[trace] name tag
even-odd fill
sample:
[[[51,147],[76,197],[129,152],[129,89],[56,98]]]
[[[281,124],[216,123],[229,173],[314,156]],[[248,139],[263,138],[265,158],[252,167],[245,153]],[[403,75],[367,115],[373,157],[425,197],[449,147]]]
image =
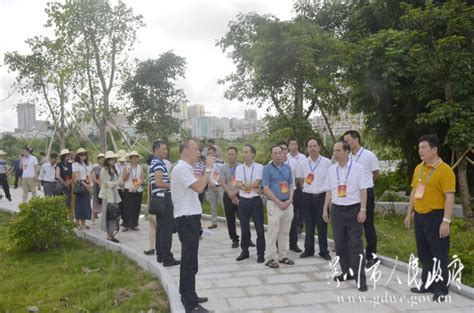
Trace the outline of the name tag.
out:
[[[340,184],[339,186],[338,184],[337,196],[342,198],[347,196],[347,185],[345,184]]]
[[[417,199],[422,199],[423,197],[426,185],[417,185],[417,189],[416,187],[414,198]]]
[[[288,186],[286,182],[285,181],[281,181],[283,182],[280,182],[280,192],[284,194],[289,192]]]
[[[132,183],[134,186],[138,186],[139,184],[138,179],[134,178],[132,179]]]
[[[313,173],[309,173],[306,177],[305,179],[305,183],[309,185],[311,185],[314,180],[314,175]]]
[[[252,189],[251,185],[244,185],[244,192],[247,193],[251,193]]]
[[[236,182],[236,180],[235,176],[232,176],[231,179],[231,185],[234,186],[235,186]]]

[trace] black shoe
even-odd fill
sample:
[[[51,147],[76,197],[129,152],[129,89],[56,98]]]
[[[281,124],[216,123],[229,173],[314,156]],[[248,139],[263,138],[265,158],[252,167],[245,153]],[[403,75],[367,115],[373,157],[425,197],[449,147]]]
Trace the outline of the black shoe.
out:
[[[255,243],[251,240],[249,242],[249,247],[256,247]]]
[[[208,298],[206,297],[198,297],[198,303],[204,303],[208,301]]]
[[[296,244],[295,246],[291,246],[290,249],[292,251],[299,253],[303,252],[302,251]]]
[[[433,292],[435,291],[430,288],[427,289],[423,286],[422,285],[420,289],[416,287],[412,287],[410,290],[411,292],[416,293],[435,293]]]
[[[300,254],[300,258],[305,258],[313,256],[315,254],[306,253],[308,252],[304,252]]]
[[[233,247],[234,249],[239,247],[239,241],[233,241],[232,245],[232,249]]]
[[[438,303],[445,302],[447,297],[447,294],[436,293],[436,291],[433,296],[433,302]]]
[[[158,256],[157,258],[157,262],[160,263],[162,263],[163,262],[162,258]]]
[[[163,266],[165,267],[169,267],[179,265],[182,263],[178,260],[172,259],[172,260],[167,262],[163,262]]]
[[[115,243],[119,243],[120,241],[114,237],[113,237],[110,239],[109,240]]]
[[[245,259],[249,258],[249,254],[241,253],[236,259],[236,261],[241,261]]]
[[[155,254],[155,250],[154,249],[150,249],[150,250],[143,251],[144,254],[147,255],[153,255]]]
[[[264,256],[258,256],[257,261],[257,263],[264,263],[265,261]]]
[[[366,264],[366,268],[368,269],[372,267],[374,265],[380,260],[378,259],[369,259],[371,260],[367,260]]]
[[[12,199],[11,197],[7,197],[8,201],[10,201],[11,203]]]
[[[320,255],[320,257],[324,259],[329,261],[330,259],[331,261],[331,256],[328,254],[323,254],[325,255]]]
[[[358,289],[359,291],[364,292],[368,291],[368,289],[367,284],[361,284],[359,288]]]
[[[186,309],[185,312],[188,313],[192,313],[190,312],[197,313],[205,313],[212,312],[199,305],[198,305],[195,307],[190,309]]]
[[[334,277],[334,280],[337,281],[343,281],[354,280],[355,278],[355,277],[349,274],[344,274],[344,273]]]

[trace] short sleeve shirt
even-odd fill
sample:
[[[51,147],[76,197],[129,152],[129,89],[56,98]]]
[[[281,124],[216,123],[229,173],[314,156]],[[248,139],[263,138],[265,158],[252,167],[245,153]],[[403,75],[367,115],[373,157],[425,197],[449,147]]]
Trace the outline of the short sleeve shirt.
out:
[[[155,182],[155,173],[158,171],[162,172],[162,181],[165,183],[170,183],[169,172],[169,168],[165,162],[157,157],[153,157],[150,166],[148,170],[148,176],[151,187],[151,193],[154,195],[167,191],[167,189],[161,188],[158,187]]]
[[[367,178],[371,183],[369,187],[370,188],[374,187],[373,174],[373,172],[380,169],[379,162],[377,158],[373,152],[363,147],[362,146],[356,154],[351,154],[351,159],[352,159],[359,164],[363,166],[365,174]]]
[[[255,162],[253,162],[252,165],[248,166],[244,163],[238,166],[236,170],[236,181],[239,181],[245,184],[249,184],[257,180],[261,180],[263,172],[263,165]],[[249,194],[243,190],[239,190],[239,196],[245,198],[252,198],[260,195],[253,189]]]
[[[265,187],[267,186],[276,197],[281,201],[285,201],[289,199],[290,194],[289,190],[292,186],[293,182],[292,170],[291,170],[290,166],[283,163],[278,167],[272,162],[264,167],[262,177],[262,186]],[[285,183],[288,189],[284,192],[282,192],[281,183]]]
[[[73,162],[72,168],[73,172],[80,172],[81,181],[82,180],[87,180],[89,177],[91,170],[91,166],[81,163],[75,162],[74,164]]]
[[[228,163],[226,163],[221,167],[220,172],[220,179],[223,180],[228,187],[233,193],[237,190],[234,186],[234,184],[236,180],[236,172],[237,166],[241,165],[238,162],[234,167],[230,167]]]
[[[36,169],[35,168],[37,164],[38,166],[38,161],[36,157],[32,155],[29,156],[29,157],[21,159],[23,160],[23,172],[22,177],[25,178],[31,178],[35,177],[36,173]]]
[[[316,194],[322,193],[326,191],[324,187],[328,171],[332,164],[330,160],[325,157],[320,155],[319,158],[314,161],[309,157],[303,161],[299,163],[297,169],[296,173],[296,177],[304,179],[303,192],[307,193]]]
[[[199,199],[198,193],[191,188],[191,185],[195,183],[197,180],[194,175],[192,165],[182,160],[179,160],[172,170],[171,191],[172,200],[174,208],[174,217],[177,218],[182,216],[197,215],[202,214],[202,208]]]

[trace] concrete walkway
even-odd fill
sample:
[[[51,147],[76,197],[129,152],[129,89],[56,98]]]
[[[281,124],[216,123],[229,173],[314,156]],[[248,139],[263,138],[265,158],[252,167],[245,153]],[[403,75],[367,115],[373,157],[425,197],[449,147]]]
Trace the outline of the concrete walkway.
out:
[[[198,294],[209,298],[209,302],[203,305],[208,309],[218,312],[385,312],[472,312],[474,304],[473,300],[451,291],[447,303],[431,303],[431,296],[416,295],[409,292],[406,273],[384,265],[379,266],[381,277],[374,288],[374,282],[370,280],[371,272],[367,273],[369,291],[364,293],[359,292],[354,281],[341,283],[340,285],[330,280],[331,268],[328,262],[318,257],[300,259],[296,253],[290,252],[289,257],[297,263],[292,266],[282,266],[278,269],[272,269],[256,263],[255,247],[250,249],[251,257],[243,262],[236,262],[235,258],[239,255],[240,249],[232,249],[225,224],[220,222],[212,235],[201,240],[199,254],[199,272],[197,278],[197,286]],[[155,263],[155,256],[143,256],[143,250],[148,249],[148,224],[142,220],[138,232],[130,231],[125,233],[121,232],[117,237],[126,254],[138,263],[145,261],[158,267],[165,275],[158,274],[170,296],[170,302],[176,301],[176,293],[179,280],[179,267],[165,268]],[[0,202],[0,208],[18,212],[18,204],[21,197],[21,189],[13,191],[14,202],[7,202],[4,197]],[[100,232],[98,220],[95,225],[91,225],[91,229],[83,232],[82,236],[96,242],[105,238],[105,233]],[[180,245],[178,237],[173,235],[173,252],[176,258],[180,259]],[[173,311],[183,311],[179,305],[172,305]],[[203,219],[203,227],[208,226],[209,222]],[[255,232],[252,232],[252,239],[256,238]],[[175,286],[166,286],[166,284],[173,284],[174,279]],[[303,246],[302,238],[298,245]]]

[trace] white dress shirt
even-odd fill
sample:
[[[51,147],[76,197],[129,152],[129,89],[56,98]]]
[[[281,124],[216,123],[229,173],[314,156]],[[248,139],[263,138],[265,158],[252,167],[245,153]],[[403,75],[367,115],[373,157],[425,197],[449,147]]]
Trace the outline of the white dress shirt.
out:
[[[293,157],[289,151],[286,158],[294,160],[298,165],[302,160],[303,162],[306,158],[307,157],[303,154],[299,152],[298,153],[297,155]]]
[[[197,215],[202,214],[202,208],[199,199],[198,193],[191,188],[191,185],[198,181],[195,177],[193,171],[193,166],[185,161],[179,160],[177,164],[173,168],[171,174],[172,176],[170,186],[172,200],[174,208],[174,217],[177,218],[182,216]]]
[[[351,153],[350,157],[356,162],[364,167],[365,174],[371,183],[369,187],[367,188],[371,188],[374,187],[373,175],[373,171],[379,170],[380,169],[379,162],[377,158],[373,152],[362,147],[361,147],[357,153],[353,154]]]
[[[338,163],[334,164],[329,168],[327,177],[325,183],[325,190],[331,192],[331,200],[333,204],[347,206],[356,204],[361,202],[360,199],[360,193],[361,189],[366,189],[370,187],[370,182],[365,174],[364,169],[361,165],[350,159],[345,166],[341,167]],[[338,184],[346,184],[346,197],[338,197]]]
[[[32,178],[36,176],[36,170],[35,168],[37,164],[38,166],[38,161],[36,157],[32,155],[31,155],[26,158],[23,158],[22,160],[23,172],[22,177],[25,178]]]
[[[303,192],[307,193],[316,194],[322,193],[326,191],[325,187],[325,183],[328,171],[332,164],[330,160],[325,157],[320,155],[316,161],[314,161],[309,157],[299,163],[297,169],[296,173],[296,177],[304,179]],[[306,178],[311,172],[314,177],[313,182],[307,185]]]
[[[236,181],[248,185],[256,180],[261,180],[263,172],[263,165],[255,162],[253,162],[252,165],[248,166],[244,163],[237,166],[235,175],[236,177]],[[243,190],[239,190],[239,196],[243,198],[251,198],[259,196],[254,187],[251,192],[247,193]]]
[[[45,182],[56,182],[56,164],[53,165],[49,162],[45,162],[41,167],[39,176],[39,180]]]

